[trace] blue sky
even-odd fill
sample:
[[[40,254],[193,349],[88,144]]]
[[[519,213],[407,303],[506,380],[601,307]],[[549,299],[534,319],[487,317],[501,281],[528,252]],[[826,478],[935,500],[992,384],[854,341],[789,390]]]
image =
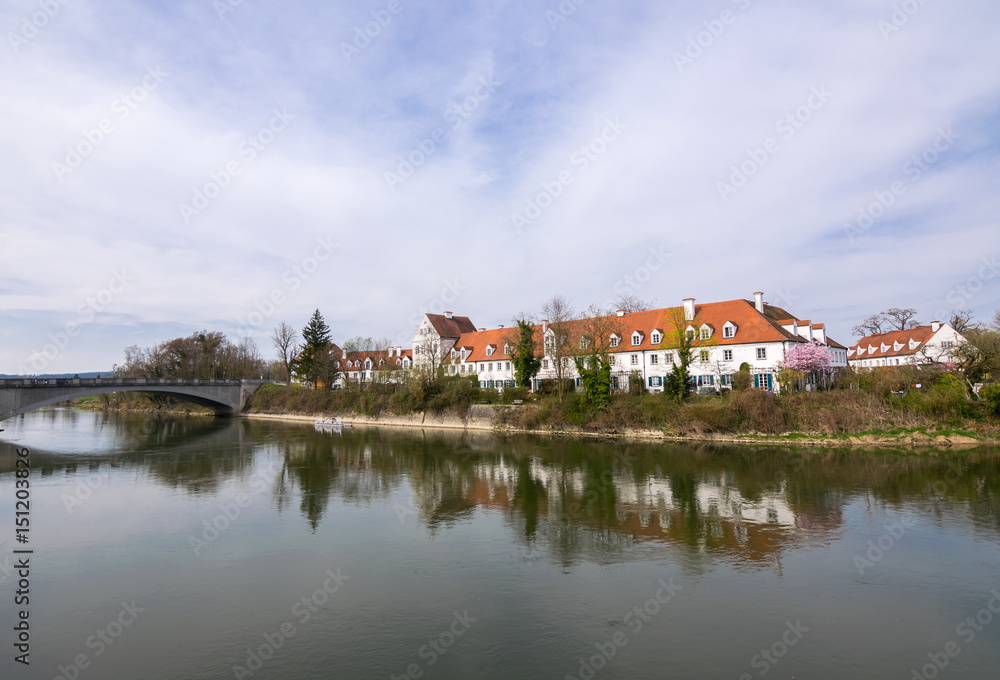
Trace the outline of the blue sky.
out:
[[[630,3],[481,1],[467,3],[198,1],[169,3],[9,0],[0,11],[0,263],[0,372],[105,370],[122,359],[122,349],[207,329],[251,335],[270,356],[269,330],[282,320],[300,328],[318,306],[339,340],[356,335],[385,336],[405,346],[420,312],[448,308],[490,328],[561,293],[580,308],[612,301],[623,289],[667,307],[690,295],[702,301],[749,298],[755,290],[801,317],[824,323],[845,344],[858,320],[889,306],[915,307],[925,322],[966,307],[987,319],[1000,304],[1000,261],[997,124],[1000,101],[1000,7],[993,2],[647,2]]]

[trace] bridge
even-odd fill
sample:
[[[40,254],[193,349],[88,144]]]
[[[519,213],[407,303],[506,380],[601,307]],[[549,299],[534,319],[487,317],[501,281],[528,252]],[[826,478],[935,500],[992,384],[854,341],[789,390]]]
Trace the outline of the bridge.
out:
[[[49,405],[81,397],[116,392],[142,392],[169,396],[210,408],[218,416],[232,416],[241,412],[250,397],[266,380],[230,380],[151,378],[125,378],[59,379],[0,379],[0,421]]]

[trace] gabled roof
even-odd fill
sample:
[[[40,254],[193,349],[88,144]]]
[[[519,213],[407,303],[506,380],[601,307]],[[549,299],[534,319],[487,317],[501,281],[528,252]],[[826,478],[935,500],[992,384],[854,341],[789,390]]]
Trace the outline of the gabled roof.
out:
[[[857,341],[850,349],[852,353],[852,358],[879,358],[895,356],[913,355],[920,351],[929,340],[933,337],[934,333],[930,325],[899,331],[895,331],[867,336]],[[859,347],[865,348],[864,354],[858,357],[857,352]],[[903,344],[899,350],[894,349],[896,344]],[[915,344],[911,350],[911,340]],[[874,351],[869,351],[868,347],[873,347]]]
[[[427,313],[426,316],[440,337],[445,338],[458,338],[464,333],[476,332],[476,328],[472,321],[468,317],[454,316],[449,320],[444,314],[435,314]]]

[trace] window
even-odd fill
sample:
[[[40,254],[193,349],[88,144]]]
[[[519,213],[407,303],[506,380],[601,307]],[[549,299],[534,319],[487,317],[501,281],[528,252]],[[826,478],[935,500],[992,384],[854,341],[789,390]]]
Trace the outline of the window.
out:
[[[504,348],[504,354],[506,355],[510,355],[510,345],[509,343],[505,343]]]
[[[616,335],[612,335],[609,343],[611,348],[615,348],[619,346],[620,338]]]
[[[633,354],[631,355],[630,356],[630,361],[631,365],[638,365],[638,356],[637,354]]]
[[[548,369],[549,367],[549,362],[547,359],[543,359],[542,362],[542,368],[544,369]]]
[[[707,350],[701,350],[700,353],[700,361],[703,363],[707,363],[709,360],[709,351]]]
[[[510,362],[505,362],[505,369],[509,371],[511,369],[511,365]]]
[[[586,338],[582,336],[581,336],[579,340],[579,349],[584,350],[588,349],[588,343]]]
[[[486,355],[491,357],[494,352],[494,347],[490,345],[488,345],[486,351]]]
[[[659,345],[662,341],[662,334],[654,331],[651,335],[651,343],[654,345]]]
[[[488,364],[488,371],[491,372],[493,371],[493,364],[492,362]]]
[[[727,324],[724,329],[723,337],[727,339],[735,337],[735,333],[736,329],[735,326],[729,325]]]
[[[948,349],[953,347],[954,343],[951,341],[943,341],[941,344],[942,349]]]
[[[657,354],[653,354],[651,355],[650,356],[650,364],[653,365],[657,365],[658,363],[658,358],[659,358]]]
[[[642,342],[643,336],[640,332],[635,332],[632,336],[632,346],[639,346]]]
[[[608,362],[609,366],[614,366],[616,363],[616,357],[614,356],[609,356],[608,358]]]
[[[767,351],[765,347],[760,347],[756,349],[756,356],[757,360],[766,360],[767,356]]]
[[[664,356],[665,362],[665,363],[672,364],[674,363],[674,357],[672,352],[666,352]]]
[[[479,371],[485,371],[485,363],[480,363]]]
[[[695,338],[695,331],[692,329],[686,331],[686,336],[689,341],[693,341]]]
[[[723,350],[723,360],[728,362],[733,360],[733,351],[731,350]]]
[[[464,364],[460,366],[460,373],[464,375],[466,370],[466,366]]]
[[[700,337],[702,340],[706,340],[710,339],[711,335],[711,330],[707,327],[702,327],[700,333]]]

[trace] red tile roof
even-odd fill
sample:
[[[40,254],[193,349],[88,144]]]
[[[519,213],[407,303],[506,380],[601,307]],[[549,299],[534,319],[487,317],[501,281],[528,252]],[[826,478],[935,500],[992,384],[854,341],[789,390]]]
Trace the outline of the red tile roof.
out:
[[[895,331],[863,337],[850,348],[852,354],[851,359],[879,358],[893,356],[911,355],[917,353],[934,334],[931,326],[927,325],[900,331]],[[910,350],[910,340],[920,344]],[[864,348],[864,354],[858,355],[858,348]],[[903,346],[899,349],[894,349],[897,343]],[[875,351],[870,351],[868,347],[873,347]]]
[[[695,306],[695,319],[690,322],[683,320],[683,306],[628,313],[620,317],[608,317],[608,321],[620,323],[621,343],[611,351],[618,353],[658,349],[671,349],[675,332],[674,318],[681,319],[683,328],[691,325],[698,329],[707,324],[713,331],[711,345],[726,346],[750,343],[775,342],[808,342],[805,338],[790,333],[781,327],[781,320],[789,324],[796,318],[784,310],[767,304],[763,314],[757,312],[753,302],[746,300],[733,300],[721,302],[700,304]],[[479,362],[511,359],[504,351],[504,342],[516,343],[518,329],[514,327],[462,333],[454,347],[459,351],[463,348],[469,350],[466,361]],[[568,354],[579,352],[579,338],[585,333],[587,320],[566,321]],[[534,325],[536,355],[543,356],[542,329],[540,325]],[[727,322],[735,324],[738,330],[733,338],[723,338],[722,329]],[[660,344],[652,344],[652,333],[655,329],[663,334]],[[632,334],[636,331],[643,335],[639,345],[632,345]],[[827,337],[827,345],[841,349],[847,348]],[[491,357],[486,355],[486,345],[495,345],[497,349]],[[805,328],[808,321],[798,321]],[[445,357],[445,363],[450,362],[450,357]]]
[[[477,330],[472,321],[467,317],[453,316],[450,320],[444,314],[432,314],[428,313],[426,316],[440,337],[445,338],[458,338],[464,333],[471,333]]]

